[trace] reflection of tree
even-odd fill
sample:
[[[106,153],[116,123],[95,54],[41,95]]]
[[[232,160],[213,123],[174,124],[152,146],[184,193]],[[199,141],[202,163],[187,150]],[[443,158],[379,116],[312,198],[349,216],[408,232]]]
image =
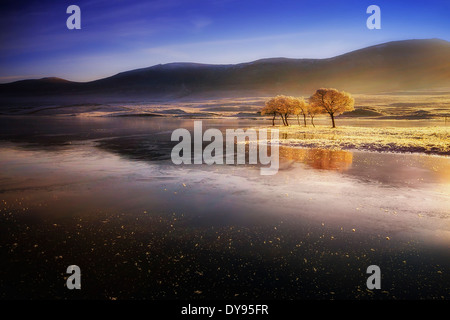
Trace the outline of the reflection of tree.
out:
[[[314,149],[293,148],[285,147],[280,147],[280,157],[287,159],[296,161],[304,163],[316,169],[320,169],[341,171],[345,171],[349,169],[352,163],[353,159],[353,155],[351,152],[340,150]]]

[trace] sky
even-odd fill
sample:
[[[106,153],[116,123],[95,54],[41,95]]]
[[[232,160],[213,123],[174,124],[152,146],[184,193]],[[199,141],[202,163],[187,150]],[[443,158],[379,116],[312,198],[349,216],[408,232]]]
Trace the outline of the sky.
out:
[[[219,64],[233,64],[275,57],[300,58],[327,58],[372,45],[395,40],[437,38],[450,41],[450,0],[409,1],[383,0],[342,0],[338,1],[296,0],[140,0],[29,0],[25,1],[2,0],[0,6],[0,83],[47,77],[58,77],[73,81],[90,81],[110,76],[124,71],[172,62],[189,62]],[[69,30],[65,24],[70,15],[66,13],[68,5],[79,5],[81,12],[81,29]],[[365,24],[370,15],[365,10],[373,4],[381,8],[381,30],[369,30]]]

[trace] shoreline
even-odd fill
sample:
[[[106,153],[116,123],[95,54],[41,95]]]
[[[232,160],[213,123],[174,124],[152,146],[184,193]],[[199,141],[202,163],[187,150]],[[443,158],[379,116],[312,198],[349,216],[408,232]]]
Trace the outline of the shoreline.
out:
[[[38,117],[27,115],[4,116],[0,114],[0,119],[14,119],[17,123],[21,119],[29,119],[36,120],[41,119],[63,121],[69,121],[73,119],[78,119],[74,122],[73,127],[65,138],[56,132],[43,132],[39,134],[29,132],[28,142],[42,139],[47,140],[48,136],[55,137],[61,143],[86,138],[78,133],[78,128],[84,120],[89,121],[94,121],[98,127],[103,129],[89,133],[90,139],[108,137],[110,128],[105,132],[102,123],[104,121],[113,120],[122,123],[121,119],[127,121],[139,121],[139,132],[147,132],[146,128],[150,119],[156,120],[167,119],[170,123],[178,121],[185,122],[202,121],[214,123],[220,123],[220,127],[229,122],[238,125],[243,129],[279,129],[279,146],[293,148],[312,148],[330,150],[364,151],[368,152],[435,155],[446,157],[450,156],[450,126],[444,125],[427,120],[418,123],[417,120],[401,120],[351,119],[341,119],[341,123],[334,129],[328,124],[323,124],[327,119],[317,119],[316,127],[291,124],[288,128],[277,123],[274,127],[267,121],[263,119],[235,119],[227,117],[204,118],[170,117],[136,117],[129,116],[123,117],[73,117],[50,115],[42,115]],[[6,129],[1,140],[7,140],[11,134]],[[25,132],[21,132],[20,137],[27,136]],[[168,130],[177,128],[169,125]]]
[[[279,143],[281,147],[298,148],[313,148],[331,150],[366,151],[373,152],[406,153],[443,156],[445,157],[450,156],[450,129],[447,127],[386,127],[384,128],[372,127],[341,126],[334,129],[328,126],[318,125],[315,127],[303,127],[295,125],[287,127],[277,126],[261,127],[257,129],[279,129]]]

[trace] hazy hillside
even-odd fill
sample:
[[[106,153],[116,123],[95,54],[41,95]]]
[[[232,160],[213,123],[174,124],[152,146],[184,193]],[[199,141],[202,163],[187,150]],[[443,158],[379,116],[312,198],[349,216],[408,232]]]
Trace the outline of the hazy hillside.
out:
[[[355,93],[370,93],[386,91],[424,89],[450,87],[450,42],[436,39],[428,40],[410,40],[391,42],[362,49],[328,59],[296,59],[274,58],[233,65],[214,65],[187,63],[173,63],[125,72],[107,78],[85,83],[72,82],[56,78],[47,78],[36,80],[26,80],[0,85],[0,92],[3,101],[12,97],[43,96],[109,95],[168,97],[197,96],[214,92],[219,95],[234,94],[259,94],[268,95],[281,93],[298,94],[309,94],[318,87],[333,87]]]

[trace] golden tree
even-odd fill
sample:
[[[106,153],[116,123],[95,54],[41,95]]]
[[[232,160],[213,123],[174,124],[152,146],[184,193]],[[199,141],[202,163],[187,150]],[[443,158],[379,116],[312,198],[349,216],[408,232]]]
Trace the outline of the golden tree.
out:
[[[345,112],[354,110],[354,100],[349,93],[339,91],[335,89],[331,89],[321,88],[316,91],[310,98],[310,103],[322,109],[331,116],[332,123],[332,127],[335,128],[335,121],[334,117]]]
[[[275,97],[276,105],[276,109],[277,111],[280,115],[282,119],[285,126],[289,126],[288,120],[289,114],[293,113],[292,112],[292,108],[291,97],[286,96],[282,95],[279,95]]]
[[[324,109],[322,107],[315,104],[309,104],[308,111],[308,115],[309,115],[311,119],[311,123],[315,128],[314,119],[316,115],[324,113]]]
[[[262,115],[268,114],[273,115],[272,122],[273,126],[277,114],[279,114],[285,126],[288,126],[288,116],[292,113],[291,98],[283,95],[279,95],[273,98],[272,98],[267,101],[265,107],[261,111]]]
[[[306,126],[306,117],[308,113],[310,106],[304,99],[303,97],[290,97],[291,112],[298,117],[297,118],[298,125],[300,125],[299,118],[299,114],[303,115],[304,123],[305,128]]]
[[[266,106],[261,109],[261,115],[273,115],[272,122],[272,126],[276,125],[275,124],[274,122],[277,114],[275,107],[275,105],[274,98],[272,98],[267,101],[266,101],[265,105]]]

